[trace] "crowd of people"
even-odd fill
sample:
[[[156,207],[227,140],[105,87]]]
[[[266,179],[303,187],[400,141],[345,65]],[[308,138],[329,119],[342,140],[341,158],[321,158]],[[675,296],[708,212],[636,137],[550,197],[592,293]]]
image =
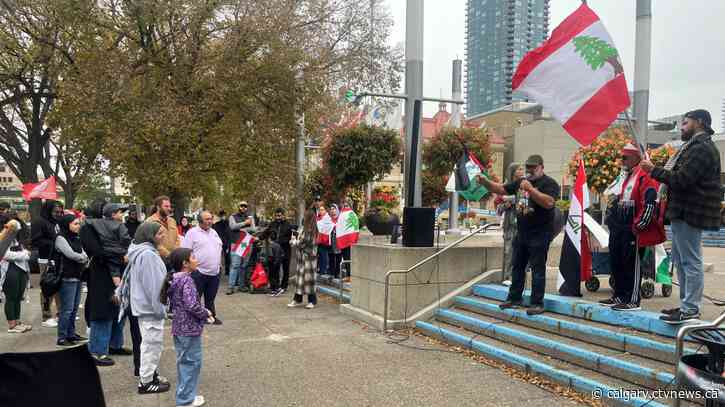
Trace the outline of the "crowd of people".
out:
[[[265,292],[271,297],[277,297],[289,290],[291,258],[296,254],[295,292],[288,306],[313,309],[317,303],[316,286],[317,273],[342,278],[341,263],[350,256],[350,248],[338,245],[334,228],[318,233],[318,228],[336,223],[339,211],[337,205],[326,206],[319,199],[307,210],[299,227],[290,223],[283,208],[277,208],[270,222],[264,222],[251,213],[247,201],[240,202],[238,212],[228,217],[220,210],[215,218],[210,211],[202,210],[194,217],[183,217],[177,226],[170,198],[161,195],[154,202],[151,212],[143,221],[136,207],[96,200],[82,211],[67,210],[60,201],[45,200],[38,218],[28,227],[5,205],[0,205],[0,264],[2,292],[9,333],[26,333],[33,327],[21,319],[21,308],[30,280],[31,248],[35,250],[42,281],[54,273],[60,277],[57,287],[52,290],[41,282],[40,299],[43,327],[57,329],[56,346],[67,347],[85,344],[98,367],[115,365],[114,357],[133,356],[133,375],[138,378],[138,394],[167,392],[170,388],[169,380],[159,374],[159,363],[163,349],[165,323],[169,318],[177,359],[177,406],[200,405],[205,401],[197,393],[202,356],[201,335],[205,325],[223,325],[214,304],[224,274],[228,275],[228,295],[238,292]],[[261,267],[268,277],[262,291],[251,283],[256,267]],[[82,336],[76,325],[81,308],[88,328]],[[130,331],[132,349],[124,347],[125,325]]]

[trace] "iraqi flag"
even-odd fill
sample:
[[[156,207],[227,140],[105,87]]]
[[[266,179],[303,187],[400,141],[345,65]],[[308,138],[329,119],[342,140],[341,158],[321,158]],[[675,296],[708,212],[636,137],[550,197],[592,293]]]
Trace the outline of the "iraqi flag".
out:
[[[22,196],[28,202],[35,198],[57,200],[58,196],[55,176],[46,179],[39,183],[31,183],[23,184],[23,189]]]
[[[330,244],[330,236],[332,231],[335,227],[335,224],[332,220],[330,216],[326,213],[323,217],[318,215],[317,220],[317,225],[318,233],[317,244],[329,246]]]
[[[474,155],[465,149],[456,165],[455,174],[455,190],[459,192],[463,198],[469,201],[479,201],[489,192],[486,188],[478,183],[477,177],[481,175],[486,175],[485,167],[481,163]]]
[[[338,217],[335,226],[337,245],[340,249],[344,249],[357,243],[359,236],[359,219],[353,210],[349,208],[343,208]]]
[[[250,253],[255,239],[251,234],[241,230],[239,239],[231,245],[231,252],[235,253],[241,257],[244,258]]]
[[[581,281],[587,281],[592,275],[592,269],[591,252],[587,236],[584,232],[584,210],[589,207],[589,197],[583,161],[580,159],[575,184],[571,198],[568,216],[565,228],[565,232],[560,261],[557,285],[560,295],[581,297],[580,286]]]
[[[582,4],[576,11],[565,19],[552,33],[551,37],[538,48],[530,52],[522,59],[512,80],[512,89],[522,93],[538,102],[555,118],[560,122],[566,131],[582,145],[588,145],[612,123],[630,104],[630,100],[622,65],[615,45],[600,19],[586,4]]]

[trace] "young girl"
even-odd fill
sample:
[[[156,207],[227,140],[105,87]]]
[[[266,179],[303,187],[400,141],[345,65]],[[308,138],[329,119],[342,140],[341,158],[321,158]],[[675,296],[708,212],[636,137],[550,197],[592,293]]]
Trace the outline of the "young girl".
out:
[[[198,267],[198,262],[194,257],[191,250],[186,248],[178,248],[171,253],[169,258],[172,270],[168,275],[161,292],[161,303],[166,304],[171,303],[174,313],[172,325],[172,332],[177,358],[177,379],[176,402],[177,406],[202,406],[205,402],[204,397],[197,394],[199,378],[202,361],[201,336],[205,322],[214,323],[212,313],[201,304],[194,282],[190,275]]]

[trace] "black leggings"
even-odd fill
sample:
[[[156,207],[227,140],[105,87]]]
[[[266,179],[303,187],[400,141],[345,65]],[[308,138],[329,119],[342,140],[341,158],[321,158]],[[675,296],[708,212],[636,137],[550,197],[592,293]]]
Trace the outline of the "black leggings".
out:
[[[21,306],[28,278],[26,272],[12,263],[8,268],[2,289],[5,294],[5,300],[4,309],[6,317],[8,321],[15,321],[20,320]]]
[[[132,340],[132,344],[134,367],[134,376],[139,376],[140,362],[140,347],[142,340],[142,338],[138,321],[138,318],[132,315],[130,308],[125,312],[128,318],[129,324]]]

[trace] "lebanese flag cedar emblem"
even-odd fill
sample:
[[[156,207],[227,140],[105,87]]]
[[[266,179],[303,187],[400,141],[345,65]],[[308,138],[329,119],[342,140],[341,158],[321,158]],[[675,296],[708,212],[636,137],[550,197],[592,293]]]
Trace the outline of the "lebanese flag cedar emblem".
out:
[[[532,98],[561,123],[565,130],[582,145],[588,145],[612,123],[630,104],[630,100],[626,82],[618,52],[609,34],[599,18],[586,4],[582,4],[575,12],[567,17],[552,33],[551,37],[538,48],[530,52],[522,59],[512,80],[512,89]]]

